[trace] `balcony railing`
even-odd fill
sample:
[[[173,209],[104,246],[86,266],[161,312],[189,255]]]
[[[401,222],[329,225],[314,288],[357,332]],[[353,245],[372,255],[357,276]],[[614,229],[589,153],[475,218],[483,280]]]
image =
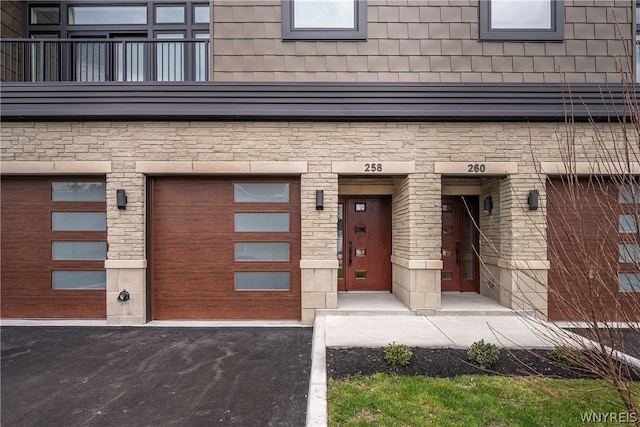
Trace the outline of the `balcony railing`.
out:
[[[209,40],[200,39],[66,39],[1,39],[0,81],[7,82],[152,82],[209,81],[210,49]]]

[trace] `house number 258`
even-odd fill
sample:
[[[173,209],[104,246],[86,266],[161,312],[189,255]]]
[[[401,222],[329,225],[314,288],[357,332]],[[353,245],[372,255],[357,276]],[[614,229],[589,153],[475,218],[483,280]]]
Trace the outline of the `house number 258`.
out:
[[[365,163],[364,168],[364,172],[382,172],[383,168],[381,163]]]

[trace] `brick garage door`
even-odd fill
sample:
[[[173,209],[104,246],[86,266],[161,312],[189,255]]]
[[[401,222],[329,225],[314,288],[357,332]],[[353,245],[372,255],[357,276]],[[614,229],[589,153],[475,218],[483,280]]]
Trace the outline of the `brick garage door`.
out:
[[[298,178],[271,178],[151,177],[149,181],[149,242],[151,317],[155,319],[301,319],[300,258],[300,187]]]
[[[583,179],[575,183],[569,183],[565,180],[556,178],[548,181],[547,188],[548,224],[548,257],[550,261],[548,305],[550,319],[580,321],[593,319],[590,313],[594,313],[596,320],[640,320],[640,314],[636,310],[640,297],[640,292],[630,291],[627,281],[634,283],[640,278],[640,262],[623,262],[627,252],[621,254],[621,245],[632,243],[637,244],[638,223],[637,218],[640,196],[640,187],[636,184],[621,190],[619,183],[608,181]],[[627,255],[631,256],[637,250],[631,249]]]
[[[104,177],[66,177],[44,178],[10,177],[3,176],[1,186],[1,312],[3,318],[106,318],[106,276],[104,268],[104,260],[106,256],[106,210]]]

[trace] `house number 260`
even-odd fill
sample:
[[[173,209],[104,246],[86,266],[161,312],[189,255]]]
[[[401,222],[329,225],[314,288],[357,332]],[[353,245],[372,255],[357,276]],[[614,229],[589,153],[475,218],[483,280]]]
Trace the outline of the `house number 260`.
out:
[[[467,172],[470,173],[484,173],[486,169],[485,165],[483,164],[468,164],[467,167],[468,168]]]
[[[382,172],[383,168],[381,163],[365,163],[364,168],[364,172]]]

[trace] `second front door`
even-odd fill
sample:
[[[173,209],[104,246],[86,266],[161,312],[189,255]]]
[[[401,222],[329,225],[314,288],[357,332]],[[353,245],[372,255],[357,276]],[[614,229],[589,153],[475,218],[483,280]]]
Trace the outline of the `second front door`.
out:
[[[442,201],[442,253],[443,267],[441,279],[441,291],[478,292],[479,279],[478,244],[479,239],[477,230],[478,218],[478,208],[479,200],[477,196],[443,196]]]

